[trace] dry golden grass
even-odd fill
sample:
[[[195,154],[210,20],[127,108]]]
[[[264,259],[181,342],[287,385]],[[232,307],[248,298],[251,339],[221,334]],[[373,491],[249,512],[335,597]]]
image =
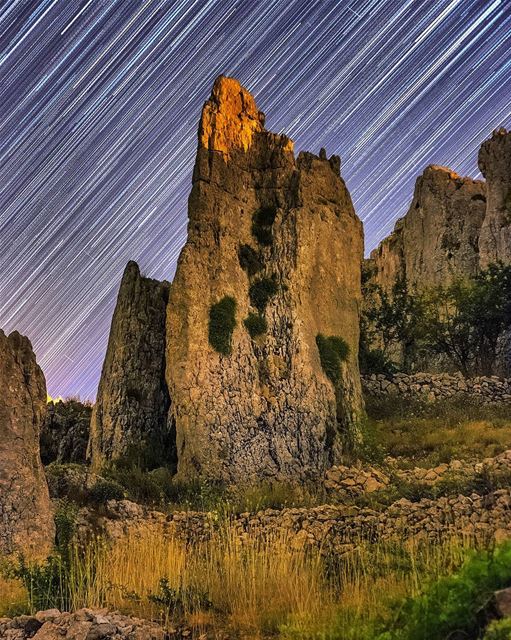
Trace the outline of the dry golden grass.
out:
[[[28,606],[28,600],[26,591],[20,581],[3,578],[0,574],[0,617],[6,616],[10,617],[25,612]]]
[[[337,638],[360,640],[371,638],[371,625],[391,620],[394,603],[418,592],[425,582],[456,569],[461,563],[471,540],[452,540],[442,545],[424,543],[360,543],[355,550],[345,554],[322,554],[321,550],[296,546],[290,533],[277,533],[263,538],[249,535],[241,542],[233,526],[226,522],[208,541],[194,546],[153,534],[121,539],[111,546],[99,540],[80,553],[75,547],[71,555],[69,586],[70,608],[105,607],[160,621],[170,627],[182,624],[193,626],[198,633],[208,630],[209,637],[226,632],[232,637],[265,638],[278,634],[288,638]],[[167,595],[173,590],[172,598],[165,603],[154,601],[154,595],[161,594],[161,579],[168,579]],[[19,592],[19,585],[0,583],[13,592],[8,601],[26,602],[26,595]]]

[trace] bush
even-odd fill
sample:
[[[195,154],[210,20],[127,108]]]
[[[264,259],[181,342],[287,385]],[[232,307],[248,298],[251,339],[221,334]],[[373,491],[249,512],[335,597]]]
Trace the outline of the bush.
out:
[[[123,488],[118,482],[110,480],[98,480],[91,489],[89,495],[91,502],[97,505],[105,504],[110,500],[120,500],[124,499],[125,495]]]
[[[505,619],[497,620],[493,621],[488,627],[484,636],[483,640],[511,640],[511,618],[503,618]]]
[[[239,265],[245,270],[249,276],[253,276],[264,268],[264,266],[257,252],[253,248],[246,244],[240,246],[238,253]]]
[[[76,522],[78,511],[78,506],[66,499],[58,500],[55,512],[54,518],[56,530],[56,535],[55,539],[57,551],[63,558],[68,559],[69,550],[76,528]]]
[[[346,360],[349,353],[349,346],[343,339],[337,336],[326,337],[319,333],[316,337],[316,342],[319,352],[322,369],[326,375],[334,385],[339,381],[340,375],[340,363]]]
[[[262,313],[265,309],[269,301],[278,291],[278,285],[274,278],[269,278],[265,277],[257,280],[251,284],[249,291],[250,303]]]
[[[263,207],[254,213],[252,223],[252,234],[262,246],[269,246],[273,243],[272,230],[272,226],[275,220],[276,214],[276,209],[273,207]]]
[[[265,333],[267,330],[267,324],[266,320],[262,315],[255,313],[249,313],[248,317],[244,320],[244,324],[248,331],[251,337],[254,338]]]
[[[511,544],[507,542],[492,551],[482,551],[472,555],[455,574],[440,579],[432,584],[419,596],[408,601],[402,609],[398,619],[396,632],[382,636],[391,640],[423,640],[455,638],[478,638],[488,621],[490,613],[489,608],[494,591],[511,586]]]
[[[148,600],[162,607],[165,612],[170,615],[181,614],[188,610],[206,610],[211,608],[212,604],[207,594],[201,590],[194,586],[182,586],[176,589],[171,587],[167,578],[162,578],[159,582],[159,589],[157,593],[152,593],[148,595]]]
[[[209,320],[209,343],[217,352],[223,355],[230,355],[232,350],[231,339],[232,341],[232,334],[236,325],[235,312],[236,314],[236,301],[230,296],[225,296],[217,303],[212,305],[210,309]]]

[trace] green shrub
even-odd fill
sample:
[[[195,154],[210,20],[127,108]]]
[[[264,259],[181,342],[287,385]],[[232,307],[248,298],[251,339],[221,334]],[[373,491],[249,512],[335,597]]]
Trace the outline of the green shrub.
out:
[[[48,557],[44,563],[36,564],[27,563],[24,557],[20,556],[16,564],[4,569],[3,573],[6,577],[20,580],[27,591],[29,605],[32,612],[48,610],[54,608],[64,611],[70,611],[70,597],[69,566],[59,554]]]
[[[209,341],[211,346],[219,353],[223,355],[230,355],[232,350],[231,339],[232,341],[232,334],[236,325],[235,312],[236,314],[236,301],[230,296],[225,296],[217,303],[212,305],[210,309],[209,320]]]
[[[275,220],[276,214],[277,213],[275,207],[263,207],[254,213],[252,221],[252,234],[262,246],[269,246],[273,243],[272,230],[272,226]]]
[[[89,496],[91,502],[97,505],[101,505],[106,504],[107,501],[112,500],[121,500],[125,498],[125,493],[122,487],[118,482],[111,480],[98,480],[93,486],[90,491]]]
[[[67,499],[62,499],[57,502],[54,517],[56,532],[55,542],[58,553],[64,558],[68,559],[70,546],[76,529],[76,522],[78,511],[78,507],[75,503],[71,502]]]
[[[496,620],[491,623],[486,630],[483,640],[511,640],[511,618],[505,618],[500,620]]]
[[[265,318],[261,314],[251,312],[248,316],[244,321],[244,324],[248,331],[251,337],[254,338],[265,333],[267,330],[267,323]]]
[[[239,265],[246,271],[249,276],[253,276],[264,268],[264,266],[257,252],[253,248],[246,244],[240,246],[238,253]]]
[[[269,278],[265,277],[257,280],[252,283],[249,289],[249,296],[251,304],[262,313],[265,309],[269,301],[278,291],[278,285],[274,278]]]
[[[337,336],[332,336],[326,337],[321,334],[316,335],[316,342],[318,349],[322,368],[325,374],[331,381],[334,385],[339,381],[340,375],[340,365],[342,361],[345,361],[349,353],[349,346],[343,339]]]
[[[186,611],[203,611],[211,608],[212,604],[207,594],[198,588],[192,585],[182,586],[176,589],[171,587],[167,578],[162,578],[159,582],[159,589],[157,593],[152,593],[148,595],[148,600],[160,606],[169,615],[182,614]]]
[[[489,607],[494,591],[511,586],[511,543],[507,542],[491,551],[482,551],[472,555],[456,573],[438,580],[425,589],[423,593],[405,603],[398,618],[395,631],[382,637],[391,640],[438,640],[458,638],[478,638],[487,624],[490,614]]]

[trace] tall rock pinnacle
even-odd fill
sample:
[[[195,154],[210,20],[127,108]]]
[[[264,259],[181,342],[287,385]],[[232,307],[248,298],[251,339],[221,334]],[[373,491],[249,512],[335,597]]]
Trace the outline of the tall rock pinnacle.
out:
[[[167,421],[170,401],[165,378],[165,320],[169,284],[142,277],[136,262],[129,262],[123,276],[113,317],[106,356],[103,367],[96,401],[91,420],[89,451],[93,466],[99,466],[103,461],[133,455],[142,466],[159,466],[164,463],[172,464],[175,453],[174,446],[175,438],[172,427]]]
[[[30,559],[44,558],[50,553],[54,540],[54,526],[47,486],[39,450],[39,436],[46,412],[46,385],[44,376],[37,363],[29,340],[15,331],[7,337],[0,329],[0,550],[1,554],[22,553]]]
[[[250,93],[232,78],[217,78],[210,98],[204,105],[199,129],[198,148],[189,203],[188,239],[180,257],[167,308],[167,381],[171,399],[170,418],[176,427],[178,474],[181,479],[200,476],[228,481],[254,482],[265,477],[295,479],[317,476],[337,458],[343,446],[355,437],[362,406],[357,360],[359,331],[360,267],[363,251],[362,228],[343,180],[339,177],[340,159],[302,153],[295,159],[291,139],[265,130],[263,116]]]
[[[511,133],[502,128],[493,133],[492,137],[483,143],[480,149],[478,161],[481,172],[487,180],[487,212],[482,228],[479,242],[482,266],[486,266],[491,263],[499,260],[507,264],[511,263]]]

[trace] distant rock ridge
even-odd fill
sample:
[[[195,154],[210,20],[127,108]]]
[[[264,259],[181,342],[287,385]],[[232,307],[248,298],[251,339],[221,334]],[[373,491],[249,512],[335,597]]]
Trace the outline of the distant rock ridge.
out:
[[[155,424],[163,424],[162,410],[166,403],[168,423],[175,431],[178,477],[183,479],[206,478],[230,482],[256,482],[265,477],[297,480],[319,476],[357,436],[362,403],[358,363],[360,268],[363,252],[362,224],[356,215],[347,189],[340,175],[340,158],[302,152],[295,160],[292,141],[286,136],[267,131],[253,96],[235,79],[219,76],[203,109],[198,132],[198,148],[188,209],[188,238],[181,254],[166,304],[157,284],[144,284],[134,266],[128,267],[121,286],[92,422],[90,451],[97,462],[122,454],[124,448],[144,433],[148,439]],[[169,398],[156,404],[157,395],[148,394],[150,420],[140,419],[140,405],[126,398],[128,385],[143,389],[147,381],[158,387],[165,364]],[[146,353],[158,364],[149,371],[137,350],[146,333],[155,337]],[[149,315],[144,311],[154,299],[160,300]],[[166,331],[160,322],[166,307]],[[139,287],[145,292],[137,297],[133,291]]]
[[[511,263],[511,133],[502,128],[493,132],[492,137],[482,144],[478,159],[479,167],[486,181],[463,178],[450,169],[433,165],[429,166],[417,180],[411,205],[406,215],[397,221],[394,230],[371,254],[370,259],[375,271],[375,279],[385,290],[390,290],[396,278],[403,278],[410,288],[421,288],[450,282],[454,278],[472,276],[492,262],[502,261],[505,265]]]
[[[123,274],[111,327],[107,350],[95,405],[92,413],[88,454],[96,468],[105,462],[123,457],[131,457],[142,466],[153,467],[171,463],[174,455],[174,442],[173,427],[168,421],[170,400],[165,379],[165,354],[166,348],[165,321],[169,284],[143,277],[136,262],[129,262]]]
[[[37,362],[29,339],[16,332],[7,335],[0,329],[0,545],[0,554],[7,555],[22,552],[27,559],[45,558],[50,552],[54,539],[54,526],[47,485],[39,451],[39,436],[46,412],[46,385],[44,376]]]
[[[393,233],[372,252],[370,257],[376,269],[376,282],[389,291],[398,277],[404,279],[410,289],[446,283],[455,277],[475,275],[479,268],[479,237],[486,210],[486,185],[483,181],[462,177],[445,167],[430,164],[416,181],[413,199],[406,215],[397,221]]]

